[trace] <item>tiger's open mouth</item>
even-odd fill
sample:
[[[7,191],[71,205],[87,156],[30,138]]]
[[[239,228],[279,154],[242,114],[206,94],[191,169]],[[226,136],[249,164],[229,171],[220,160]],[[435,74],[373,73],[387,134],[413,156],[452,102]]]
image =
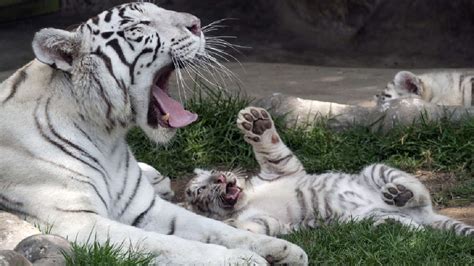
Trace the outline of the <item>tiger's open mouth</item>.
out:
[[[171,64],[159,70],[154,79],[153,84],[150,90],[150,99],[147,117],[147,122],[151,127],[156,128],[159,124],[161,127],[172,128],[179,128],[187,126],[197,120],[198,115],[189,111],[184,109],[183,105],[169,96],[169,81],[175,67]]]
[[[237,186],[236,181],[235,179],[234,181],[228,182],[225,186],[225,193],[222,197],[222,200],[224,204],[223,208],[232,208],[237,202],[240,196],[242,189]]]

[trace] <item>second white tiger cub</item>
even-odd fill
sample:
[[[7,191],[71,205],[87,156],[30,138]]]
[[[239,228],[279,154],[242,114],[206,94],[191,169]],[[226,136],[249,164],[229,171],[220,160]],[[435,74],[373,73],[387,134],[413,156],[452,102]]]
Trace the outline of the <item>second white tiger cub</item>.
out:
[[[376,95],[377,104],[382,105],[387,102],[394,99],[406,97],[416,97],[428,102],[439,105],[445,105],[471,107],[473,99],[473,90],[474,76],[453,72],[428,73],[420,75],[416,75],[408,71],[400,71],[395,76],[393,81],[389,82],[384,90],[380,94]]]
[[[448,230],[454,230],[457,234],[474,236],[474,228],[463,223],[435,213],[432,207],[429,193],[421,182],[409,174],[382,164],[373,164],[363,169],[359,174],[329,173],[318,175],[308,175],[299,160],[282,141],[274,127],[272,119],[264,109],[249,107],[239,113],[237,124],[243,133],[246,141],[252,145],[255,156],[261,168],[258,174],[250,178],[244,178],[232,172],[196,170],[196,177],[189,182],[185,191],[185,207],[199,214],[226,222],[234,227],[268,235],[281,235],[300,228],[315,227],[321,222],[360,220],[371,217],[376,224],[392,219],[415,228],[427,226]]]

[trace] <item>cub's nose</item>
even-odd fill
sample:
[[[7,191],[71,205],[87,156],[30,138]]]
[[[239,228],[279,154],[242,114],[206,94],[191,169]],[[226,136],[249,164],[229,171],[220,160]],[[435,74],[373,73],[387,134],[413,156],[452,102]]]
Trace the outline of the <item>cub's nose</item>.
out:
[[[215,182],[215,183],[220,184],[224,184],[226,183],[226,179],[225,175],[221,174],[217,177],[217,178]]]

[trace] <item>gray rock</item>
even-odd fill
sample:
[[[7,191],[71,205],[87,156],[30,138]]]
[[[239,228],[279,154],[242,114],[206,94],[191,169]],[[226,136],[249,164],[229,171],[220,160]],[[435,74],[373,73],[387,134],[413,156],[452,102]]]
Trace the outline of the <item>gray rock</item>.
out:
[[[12,250],[0,250],[0,266],[28,266],[32,265],[25,257],[18,253]]]
[[[27,258],[31,262],[35,265],[66,265],[66,262],[63,253],[71,254],[72,250],[71,244],[65,239],[59,236],[53,235],[35,235],[27,238],[22,241],[16,246],[14,250]]]
[[[408,125],[421,120],[434,121],[443,118],[447,118],[454,122],[468,116],[474,116],[474,108],[469,108],[450,106],[441,106],[432,104],[416,98],[396,99],[380,107],[365,107],[312,100],[308,100],[281,94],[274,94],[274,95],[255,101],[255,105],[266,109],[276,115],[284,115],[285,119],[286,127],[305,126],[311,126],[318,119],[322,118],[327,121],[327,125],[331,128],[337,130],[342,130],[357,125],[367,126],[374,130],[388,131],[397,125]]]
[[[40,234],[39,230],[29,223],[12,214],[5,212],[0,211],[0,250],[13,250],[16,245],[23,239],[32,235]]]

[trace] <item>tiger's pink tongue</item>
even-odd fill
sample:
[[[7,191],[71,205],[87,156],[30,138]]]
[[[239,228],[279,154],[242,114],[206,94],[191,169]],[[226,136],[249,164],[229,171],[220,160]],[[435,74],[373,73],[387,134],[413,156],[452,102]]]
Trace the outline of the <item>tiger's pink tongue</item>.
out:
[[[173,99],[166,93],[163,90],[154,85],[152,93],[155,99],[158,103],[165,114],[169,114],[169,120],[168,122],[170,127],[175,128],[179,128],[184,127],[192,123],[197,120],[198,116],[197,114],[188,111],[184,109],[184,108],[180,103]]]

